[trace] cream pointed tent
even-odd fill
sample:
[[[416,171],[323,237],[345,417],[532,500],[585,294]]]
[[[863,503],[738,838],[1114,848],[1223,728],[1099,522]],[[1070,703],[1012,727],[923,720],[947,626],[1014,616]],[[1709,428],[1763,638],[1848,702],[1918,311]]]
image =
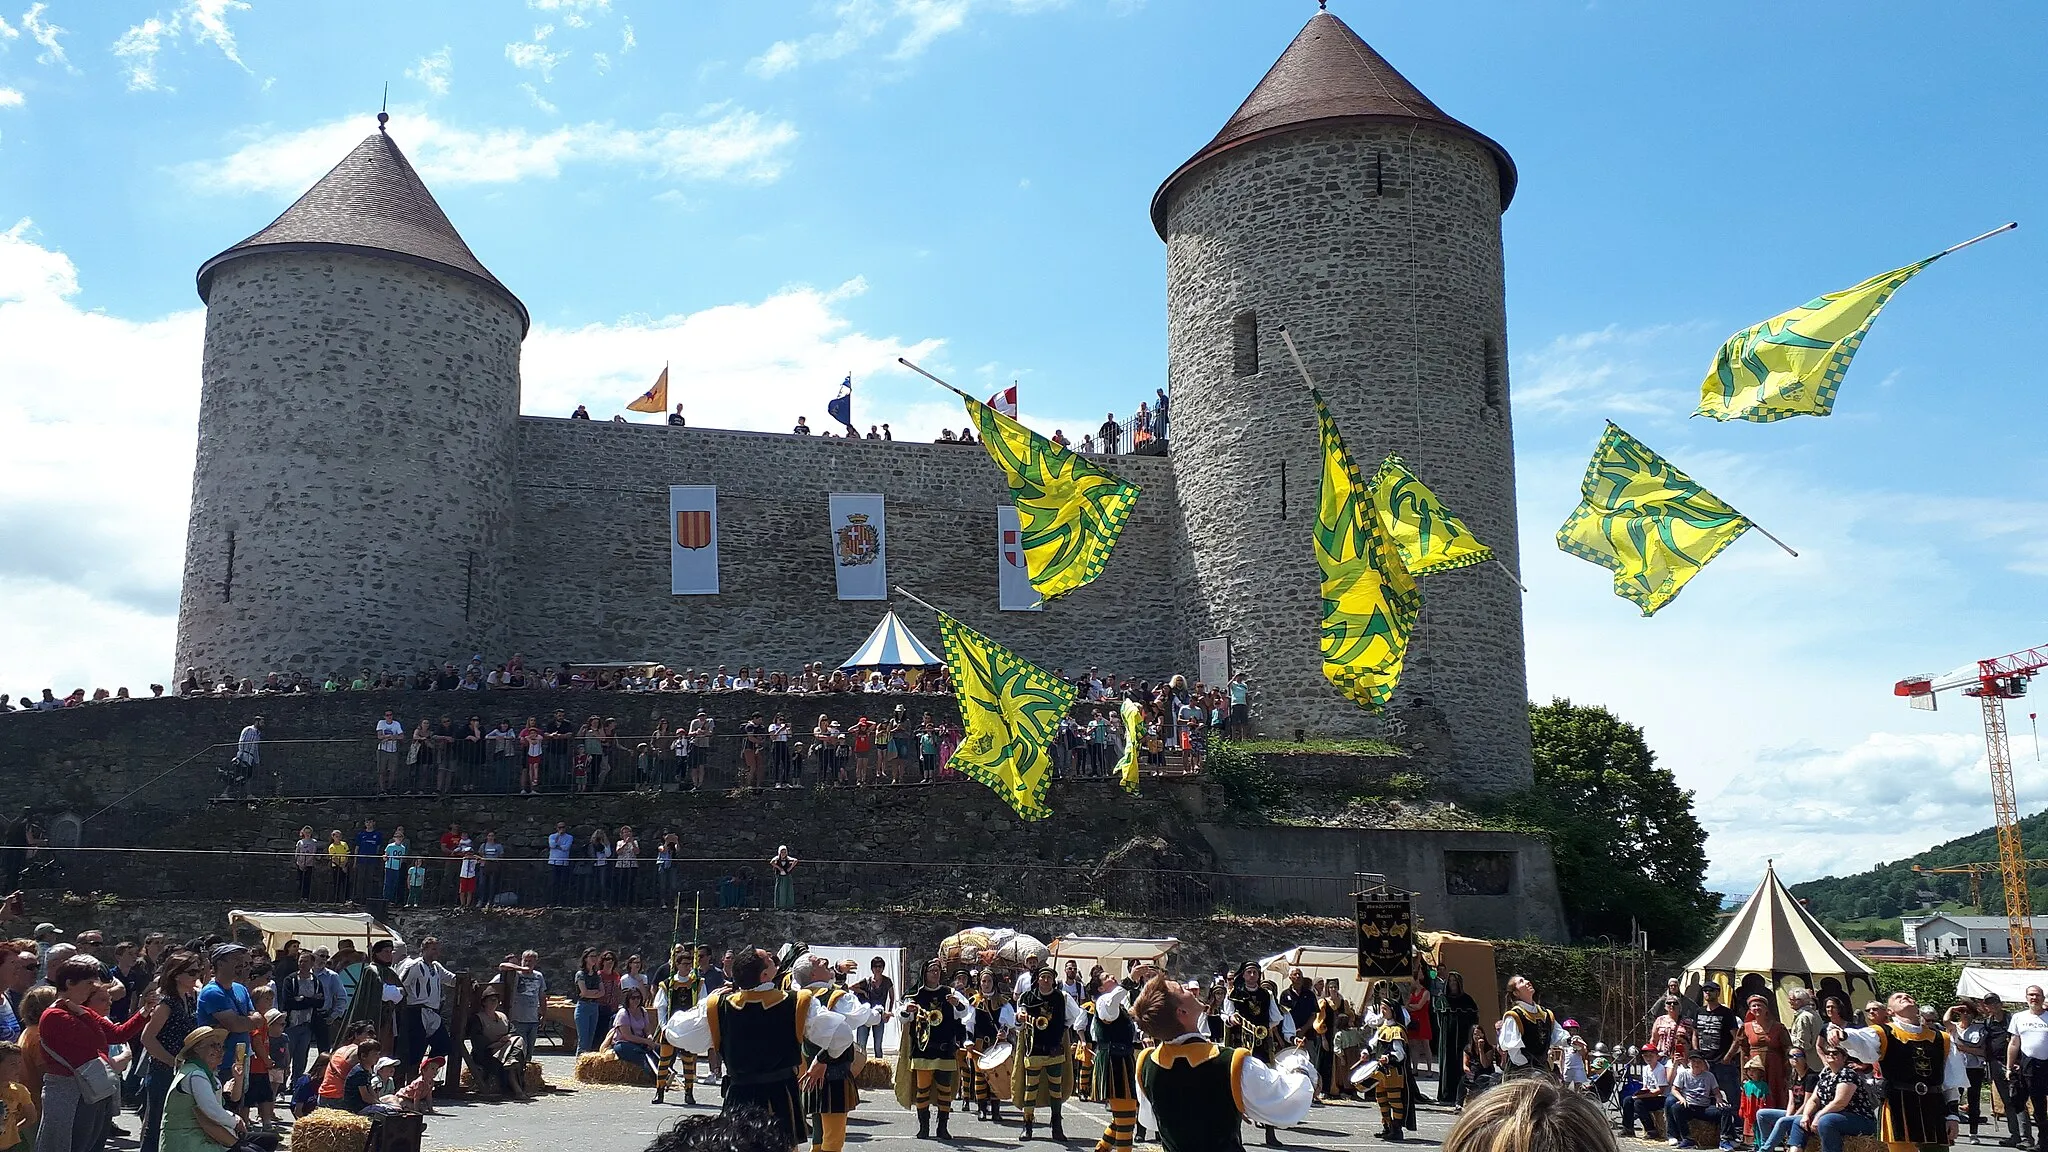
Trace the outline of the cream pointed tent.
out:
[[[1850,1009],[1876,997],[1874,972],[1848,951],[1782,886],[1768,860],[1766,874],[1756,891],[1709,946],[1686,966],[1688,989],[1711,982],[1722,988],[1723,1002],[1741,1012],[1749,995],[1759,992],[1774,997],[1781,1020],[1791,1017],[1786,994],[1795,987],[1811,988],[1820,1000],[1839,996]]]

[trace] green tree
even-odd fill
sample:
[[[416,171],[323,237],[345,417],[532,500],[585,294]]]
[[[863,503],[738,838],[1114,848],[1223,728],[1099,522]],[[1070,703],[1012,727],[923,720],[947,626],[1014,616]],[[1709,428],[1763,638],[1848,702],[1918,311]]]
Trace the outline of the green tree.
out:
[[[1706,834],[1693,812],[1693,793],[1680,787],[1668,769],[1659,768],[1641,730],[1598,706],[1577,706],[1564,698],[1531,707],[1535,783],[1529,791],[1506,799],[1499,812],[1541,829],[1550,841],[1568,923],[1574,937],[1626,940],[1633,918],[1660,950],[1700,944],[1718,906],[1718,897],[1704,888]]]

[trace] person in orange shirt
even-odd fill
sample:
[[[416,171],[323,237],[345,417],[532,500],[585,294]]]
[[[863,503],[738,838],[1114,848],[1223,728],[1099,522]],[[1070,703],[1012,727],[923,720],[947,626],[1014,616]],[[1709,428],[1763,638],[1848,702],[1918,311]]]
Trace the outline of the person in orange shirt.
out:
[[[33,1146],[38,1114],[36,1098],[24,1084],[25,1066],[23,1048],[13,1041],[0,1041],[0,1152]]]

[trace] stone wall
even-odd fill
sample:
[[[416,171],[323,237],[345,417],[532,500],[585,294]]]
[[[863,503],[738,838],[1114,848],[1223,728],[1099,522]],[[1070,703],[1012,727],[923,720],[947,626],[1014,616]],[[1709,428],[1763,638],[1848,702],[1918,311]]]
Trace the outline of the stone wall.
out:
[[[999,612],[995,508],[1010,499],[1002,475],[979,446],[870,441],[526,417],[520,421],[519,532],[511,623],[513,648],[545,661],[653,658],[677,667],[754,666],[791,671],[807,660],[836,665],[852,653],[890,606],[935,650],[939,640],[932,613],[898,596],[892,604],[837,600],[828,510],[830,492],[885,493],[887,577],[1042,666],[1074,673],[1091,666],[1152,680],[1194,668],[1172,648],[1172,595],[1165,577],[1177,540],[1172,471],[1158,458],[1116,457],[1114,469],[1144,489],[1106,569],[1095,582],[1037,612]],[[668,487],[671,483],[718,486],[720,593],[714,596],[671,595]]]
[[[1397,453],[1511,569],[1518,557],[1513,448],[1509,410],[1498,174],[1492,155],[1470,140],[1422,127],[1365,124],[1299,130],[1235,147],[1179,181],[1167,213],[1168,363],[1174,402],[1174,457],[1187,542],[1174,571],[1186,648],[1204,636],[1229,636],[1234,660],[1263,694],[1265,727],[1276,732],[1371,733],[1377,723],[1323,680],[1318,661],[1318,576],[1311,544],[1320,450],[1313,410],[1279,336],[1286,326],[1336,417],[1357,464],[1369,474],[1387,453]],[[1499,791],[1527,785],[1531,772],[1521,595],[1499,569],[1485,566],[1424,579],[1425,602],[1395,707],[1432,703],[1454,743],[1446,781],[1462,791]]]
[[[338,252],[245,255],[220,267],[212,280],[207,316],[197,448],[174,667],[260,678],[270,671],[297,670],[315,676],[503,649],[509,586],[502,561],[510,543],[522,317],[504,298],[460,277],[408,263]]]

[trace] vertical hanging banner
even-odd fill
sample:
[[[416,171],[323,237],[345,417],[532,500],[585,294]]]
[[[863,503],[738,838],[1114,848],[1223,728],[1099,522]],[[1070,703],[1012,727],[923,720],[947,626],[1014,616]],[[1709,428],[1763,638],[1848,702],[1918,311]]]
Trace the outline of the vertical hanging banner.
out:
[[[1356,894],[1356,920],[1358,944],[1358,976],[1361,980],[1399,978],[1410,974],[1414,944],[1413,931],[1413,912],[1411,899],[1406,893],[1377,892]]]
[[[999,580],[999,608],[1004,611],[1042,611],[1042,598],[1031,583],[1025,557],[1019,513],[1013,503],[998,504],[996,515],[997,537],[997,560]]]
[[[828,497],[832,552],[837,582],[837,598],[841,600],[883,600],[889,598],[885,569],[886,539],[883,496],[879,494],[833,493]]]
[[[719,593],[718,536],[715,486],[671,486],[670,493],[672,595],[715,595]]]

